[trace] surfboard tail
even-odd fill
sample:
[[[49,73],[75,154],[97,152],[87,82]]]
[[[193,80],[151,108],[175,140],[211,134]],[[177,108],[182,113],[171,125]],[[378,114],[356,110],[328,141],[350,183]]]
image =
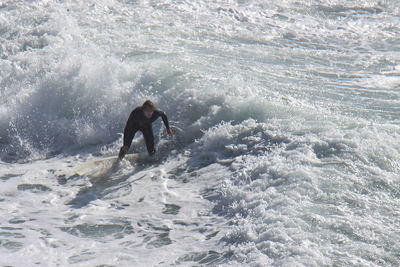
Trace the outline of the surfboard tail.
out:
[[[114,156],[110,157],[98,159],[97,159],[84,163],[81,165],[77,166],[74,170],[75,173],[81,176],[91,176],[95,177],[108,172],[109,171],[114,167],[116,163],[120,161],[119,156]],[[140,154],[126,154],[123,158],[128,161],[132,164],[134,164],[136,160],[140,158]]]

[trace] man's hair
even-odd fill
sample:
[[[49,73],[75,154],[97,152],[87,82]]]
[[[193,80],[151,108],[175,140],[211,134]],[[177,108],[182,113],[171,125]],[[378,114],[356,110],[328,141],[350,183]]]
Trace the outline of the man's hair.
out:
[[[154,104],[151,100],[147,100],[143,103],[142,108],[142,109],[151,108],[152,110],[156,110],[156,108]]]

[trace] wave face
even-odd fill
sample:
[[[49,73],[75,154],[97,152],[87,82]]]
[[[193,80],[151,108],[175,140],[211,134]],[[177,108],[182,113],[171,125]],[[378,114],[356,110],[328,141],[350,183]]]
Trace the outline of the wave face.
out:
[[[4,215],[0,220],[0,264],[16,266],[30,262],[41,265],[80,266],[221,265],[268,266],[400,266],[400,235],[398,229],[400,194],[399,178],[400,166],[400,11],[397,1],[291,1],[135,1],[121,0],[49,1],[1,1],[0,6],[0,207]],[[120,169],[106,177],[80,177],[73,174],[74,167],[94,158],[115,155],[122,143],[122,134],[129,112],[149,98],[168,115],[175,137],[169,140],[161,120],[154,123],[159,159],[131,165],[124,161]],[[145,152],[143,139],[139,133],[133,141],[133,152]]]

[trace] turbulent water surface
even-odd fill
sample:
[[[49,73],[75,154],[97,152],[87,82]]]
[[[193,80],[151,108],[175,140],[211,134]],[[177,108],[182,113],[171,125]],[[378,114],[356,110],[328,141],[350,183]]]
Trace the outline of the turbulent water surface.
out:
[[[6,266],[181,266],[204,265],[237,266],[400,266],[400,7],[397,0],[370,1],[318,0],[167,1],[115,0],[75,1],[13,1],[0,1],[0,264]],[[153,100],[159,108],[167,113],[175,136],[169,139],[161,120],[154,123],[158,158],[130,163],[125,161],[114,171],[99,177],[75,175],[74,168],[87,161],[117,154],[122,142],[122,132],[130,111],[147,99]],[[130,151],[145,153],[142,134],[137,134]]]

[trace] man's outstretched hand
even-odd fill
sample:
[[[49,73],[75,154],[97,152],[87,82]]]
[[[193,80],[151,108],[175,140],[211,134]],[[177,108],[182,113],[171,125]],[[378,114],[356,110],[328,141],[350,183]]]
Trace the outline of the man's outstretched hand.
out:
[[[173,137],[173,133],[171,129],[169,129],[171,128],[167,129],[167,133],[172,137]]]

